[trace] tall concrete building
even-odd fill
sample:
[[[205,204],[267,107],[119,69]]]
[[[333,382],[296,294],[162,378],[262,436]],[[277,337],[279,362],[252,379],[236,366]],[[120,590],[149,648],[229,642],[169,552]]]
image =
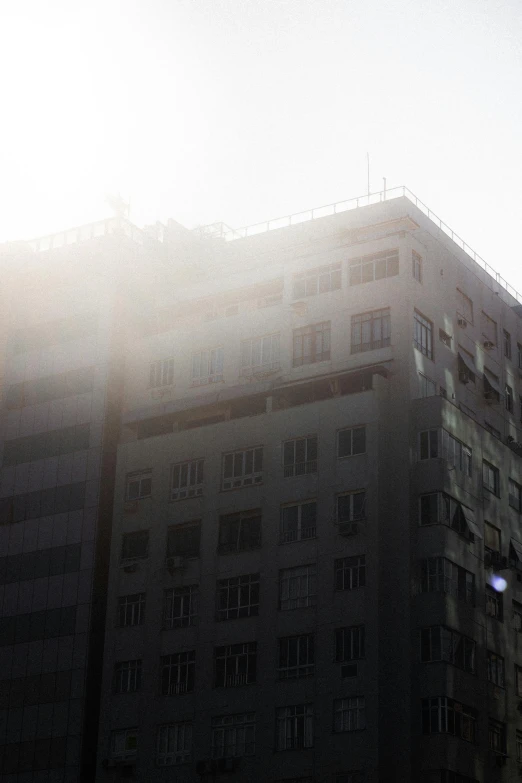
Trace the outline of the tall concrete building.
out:
[[[241,231],[215,226],[192,233],[172,222],[154,240],[125,224],[101,242],[78,242],[61,257],[80,259],[69,288],[49,280],[45,301],[28,299],[18,320],[10,318],[4,378],[1,552],[7,557],[3,607],[2,653],[4,781],[50,781],[93,780],[94,734],[98,730],[96,780],[309,783],[511,783],[522,774],[522,475],[522,325],[518,295],[407,190],[401,189]],[[41,335],[70,332],[45,323],[96,311],[96,348],[60,343],[62,362],[43,360],[50,350]],[[35,402],[34,380],[89,366],[98,367],[94,388]],[[35,493],[85,482],[82,507],[17,517],[19,504],[31,509]],[[23,684],[31,700],[49,672],[66,671],[83,690],[34,704],[18,695]],[[32,562],[52,560],[51,550],[77,545],[83,560],[55,587],[56,573],[34,574]],[[47,454],[48,432],[71,427],[69,451]],[[70,621],[50,637],[37,614],[58,610]],[[63,737],[62,765],[51,765],[55,737]],[[49,739],[46,771],[36,766],[43,740]],[[33,752],[31,772],[22,766],[27,746]],[[62,734],[39,735],[56,721]],[[20,334],[37,341],[32,354]]]

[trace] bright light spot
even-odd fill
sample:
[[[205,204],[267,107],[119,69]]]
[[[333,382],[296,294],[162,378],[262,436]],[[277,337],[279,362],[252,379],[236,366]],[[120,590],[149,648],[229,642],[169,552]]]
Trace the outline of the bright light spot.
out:
[[[496,591],[501,593],[505,591],[507,587],[507,581],[502,577],[493,574],[489,580],[491,585]]]

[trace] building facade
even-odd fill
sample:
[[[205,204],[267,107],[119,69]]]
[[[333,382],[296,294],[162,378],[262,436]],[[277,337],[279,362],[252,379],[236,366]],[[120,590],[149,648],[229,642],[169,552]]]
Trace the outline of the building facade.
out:
[[[92,698],[85,713],[84,695],[67,698],[87,722],[64,723],[66,764],[35,772],[40,706],[16,702],[20,681],[43,682],[47,625],[37,639],[22,637],[26,614],[59,609],[49,573],[44,591],[24,560],[4,588],[3,683],[9,696],[3,713],[4,778],[11,783],[95,778],[88,764],[97,743],[96,780],[189,781],[227,780],[314,783],[467,783],[516,780],[522,771],[522,548],[522,434],[522,330],[518,296],[468,254],[406,194],[386,194],[373,204],[251,235],[191,233],[170,222],[162,242],[118,234],[105,252],[103,296],[83,281],[76,299],[64,287],[55,313],[80,315],[87,302],[98,301],[96,351],[73,345],[49,366],[22,351],[10,318],[4,377],[4,438],[1,495],[5,559],[54,548],[35,530],[57,530],[56,547],[90,544],[88,564],[72,570],[85,592],[59,588],[75,624],[56,643],[72,646],[70,670]],[[31,398],[33,379],[92,365],[98,366],[99,400],[82,419],[80,397],[93,394],[96,386],[74,397],[75,421],[64,420],[65,397],[60,398],[60,428],[90,426],[83,441],[71,440],[71,451],[48,456],[39,411]],[[17,505],[38,502],[27,494],[86,481],[83,507],[20,520]],[[20,769],[24,741],[33,751],[31,772]],[[35,324],[52,321],[48,302]],[[25,712],[37,706],[33,735]],[[77,532],[80,512],[90,539]],[[46,356],[39,327],[38,357]],[[90,239],[91,258],[102,252]]]

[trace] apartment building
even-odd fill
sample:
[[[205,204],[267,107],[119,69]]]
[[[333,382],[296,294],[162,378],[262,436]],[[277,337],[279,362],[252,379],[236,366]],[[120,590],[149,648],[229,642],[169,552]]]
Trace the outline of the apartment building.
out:
[[[80,767],[88,781],[99,705],[96,780],[309,783],[479,783],[517,780],[522,767],[522,534],[519,517],[522,511],[522,336],[519,296],[405,189],[358,201],[254,230],[189,232],[170,222],[160,243],[129,228],[112,235],[97,275],[105,275],[102,298],[84,286],[76,300],[64,288],[55,310],[78,314],[87,302],[98,301],[98,347],[113,336],[111,360],[117,377],[106,386],[98,418],[110,456],[107,469],[85,479],[108,501],[102,512],[91,502],[97,520],[86,542],[97,541],[88,597],[100,610],[82,626],[87,650],[79,677],[93,699],[86,724],[75,723],[76,766],[22,769],[26,706],[5,702],[3,774],[6,782],[72,780]],[[40,375],[28,358],[20,370],[15,331],[8,339],[3,414],[7,423],[0,497],[17,497],[27,486],[10,484],[12,454],[18,455],[15,471],[38,472],[41,460],[19,439],[39,430],[16,430],[13,420],[37,422],[36,412],[9,408],[15,385]],[[6,643],[1,678],[16,692],[25,640]],[[8,517],[0,528],[10,556],[20,554],[30,522]],[[21,589],[5,585],[4,616],[22,616]],[[92,237],[67,252],[97,258]],[[112,394],[111,425],[107,424],[107,389]],[[47,306],[35,323],[51,321]],[[71,510],[63,529],[75,531]],[[104,651],[98,634],[105,621]]]

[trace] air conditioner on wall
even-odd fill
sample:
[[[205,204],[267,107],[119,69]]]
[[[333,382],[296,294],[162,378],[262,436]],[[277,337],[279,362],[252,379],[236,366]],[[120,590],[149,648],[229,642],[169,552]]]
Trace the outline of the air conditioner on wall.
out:
[[[359,529],[357,522],[347,521],[349,522],[343,522],[339,523],[339,534],[343,536],[351,536],[357,534]]]

